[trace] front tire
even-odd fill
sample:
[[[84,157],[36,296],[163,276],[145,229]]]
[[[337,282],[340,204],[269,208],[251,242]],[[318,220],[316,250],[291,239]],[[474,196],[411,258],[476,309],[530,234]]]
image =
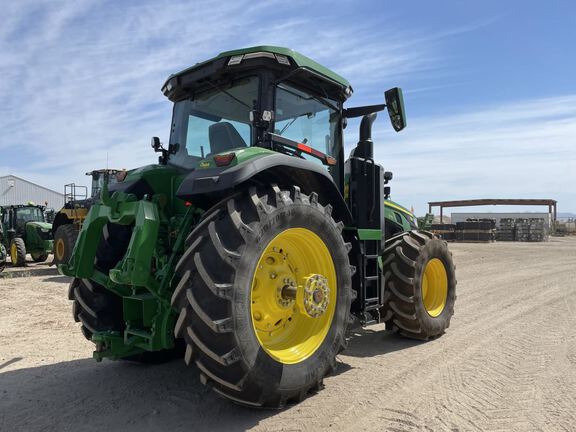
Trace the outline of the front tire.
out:
[[[26,249],[25,244],[23,239],[17,237],[12,240],[10,246],[10,253],[12,265],[18,267],[24,266],[26,263]]]
[[[58,227],[54,235],[54,264],[63,264],[68,262],[70,258],[78,236],[78,231],[73,224],[65,224]]]
[[[74,278],[69,286],[68,298],[73,301],[73,317],[75,321],[81,323],[81,330],[86,339],[91,340],[93,333],[110,330],[123,332],[125,326],[123,321],[122,298],[99,284],[88,279]],[[131,227],[109,224],[104,227],[101,239],[96,254],[94,267],[98,270],[106,274],[119,262],[125,252],[130,239],[131,233]],[[56,233],[60,232],[61,226]]]
[[[187,346],[185,356],[186,364],[195,363],[200,370],[202,383],[211,385],[215,391],[229,399],[245,405],[278,408],[291,401],[301,401],[309,392],[321,389],[323,377],[336,367],[335,356],[346,347],[345,333],[350,320],[350,307],[353,295],[351,284],[351,269],[348,256],[349,246],[342,237],[343,224],[335,222],[331,215],[331,206],[322,206],[314,193],[307,197],[295,185],[288,191],[273,187],[243,191],[217,205],[209,211],[187,240],[187,249],[177,266],[177,273],[181,280],[173,295],[172,304],[181,312],[175,327],[175,336],[184,338]],[[295,294],[293,299],[283,296],[285,286],[291,286]],[[313,287],[314,296],[304,298],[305,287]]]
[[[437,238],[432,234],[426,231],[415,230],[401,234],[391,239],[386,243],[383,258],[383,267],[387,291],[384,305],[381,312],[387,328],[405,337],[422,340],[434,339],[442,335],[449,326],[453,315],[456,296],[456,288],[455,267],[446,242]]]

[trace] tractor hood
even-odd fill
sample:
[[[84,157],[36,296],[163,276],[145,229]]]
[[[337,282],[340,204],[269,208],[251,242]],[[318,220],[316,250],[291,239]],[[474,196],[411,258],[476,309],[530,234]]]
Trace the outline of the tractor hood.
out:
[[[32,221],[26,224],[27,227],[32,227],[36,229],[38,229],[45,232],[49,232],[52,228],[52,224],[44,222],[40,222]]]
[[[44,222],[32,221],[25,224],[26,236],[27,242],[36,243],[40,244],[41,242],[48,241],[53,239],[52,228],[52,224]]]

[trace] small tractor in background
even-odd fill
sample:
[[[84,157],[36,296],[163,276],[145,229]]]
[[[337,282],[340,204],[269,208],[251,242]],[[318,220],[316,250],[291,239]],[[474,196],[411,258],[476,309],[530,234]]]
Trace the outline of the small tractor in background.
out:
[[[395,202],[387,198],[384,202],[385,224],[386,237],[387,239],[400,233],[419,229],[416,216],[406,208]]]
[[[434,214],[430,213],[426,213],[424,217],[419,217],[417,220],[417,224],[419,229],[428,230],[430,230],[432,225],[434,222]]]
[[[91,177],[91,192],[89,197],[87,186],[80,186],[73,183],[64,185],[64,196],[65,202],[64,207],[55,214],[52,225],[52,231],[54,239],[54,264],[59,264],[67,262],[70,257],[80,230],[90,207],[100,194],[105,181],[109,185],[115,184],[118,178],[126,174],[126,170],[104,169],[87,172],[86,175]]]
[[[2,228],[0,231],[0,240],[10,257],[13,266],[24,266],[26,262],[26,256],[28,252],[31,255],[34,262],[42,262],[46,260],[53,247],[53,239],[51,233],[52,226],[45,221],[44,211],[44,207],[33,203],[29,203],[24,205],[13,205],[1,207],[1,220]]]
[[[95,344],[94,358],[147,361],[150,357],[182,355],[187,365],[195,365],[203,383],[228,399],[244,405],[277,408],[301,400],[322,387],[323,377],[336,369],[336,356],[348,346],[347,331],[354,322],[363,326],[380,323],[399,335],[420,340],[436,339],[446,331],[454,311],[456,283],[454,265],[446,243],[414,225],[413,216],[392,202],[386,203],[385,183],[392,177],[374,159],[371,129],[378,112],[387,109],[394,130],[401,131],[406,125],[401,89],[386,90],[384,104],[344,108],[353,90],[346,79],[291,49],[263,46],[226,52],[169,77],[161,90],[174,105],[168,146],[154,136],[151,147],[160,154],[159,163],[128,171],[126,178],[109,187],[104,183],[100,197],[87,214],[70,260],[58,266],[60,273],[73,277],[69,290],[73,313],[85,337]],[[349,118],[362,117],[359,142],[346,159],[342,134]],[[386,229],[397,210],[403,221],[393,230]]]

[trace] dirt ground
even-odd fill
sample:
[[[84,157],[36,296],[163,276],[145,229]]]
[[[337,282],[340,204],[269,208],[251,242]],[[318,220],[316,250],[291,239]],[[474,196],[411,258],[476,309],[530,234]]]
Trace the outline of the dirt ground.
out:
[[[239,430],[294,431],[305,430],[404,431],[475,431],[479,430],[544,431],[576,431],[576,237],[536,243],[451,244],[457,266],[458,297],[451,329],[440,339],[426,343],[405,340],[386,333],[380,325],[354,333],[349,349],[340,356],[337,372],[325,380],[325,389],[302,403],[277,412],[242,408],[216,396],[200,384],[197,371],[177,361],[155,367],[107,360],[98,364],[91,359],[92,345],[81,336],[78,325],[73,322],[67,295],[68,278],[47,274],[29,277],[0,278],[0,431],[103,431]]]

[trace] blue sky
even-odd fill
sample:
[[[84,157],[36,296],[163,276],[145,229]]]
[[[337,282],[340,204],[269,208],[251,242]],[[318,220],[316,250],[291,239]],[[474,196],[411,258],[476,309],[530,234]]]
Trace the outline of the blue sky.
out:
[[[528,2],[522,1],[425,1],[403,2],[375,1],[177,1],[2,1],[3,20],[0,32],[0,175],[12,173],[60,191],[67,182],[86,183],[85,171],[105,166],[108,153],[109,166],[131,168],[156,161],[148,143],[153,134],[168,139],[171,106],[159,91],[167,75],[228,49],[261,44],[287,46],[304,53],[346,77],[356,90],[348,106],[382,102],[385,89],[398,85],[404,89],[409,128],[397,135],[382,115],[374,129],[377,160],[396,175],[392,184],[393,198],[423,214],[427,201],[475,198],[553,198],[559,200],[559,211],[576,212],[576,3],[568,1]],[[346,128],[346,147],[349,151],[357,139],[357,122]]]

